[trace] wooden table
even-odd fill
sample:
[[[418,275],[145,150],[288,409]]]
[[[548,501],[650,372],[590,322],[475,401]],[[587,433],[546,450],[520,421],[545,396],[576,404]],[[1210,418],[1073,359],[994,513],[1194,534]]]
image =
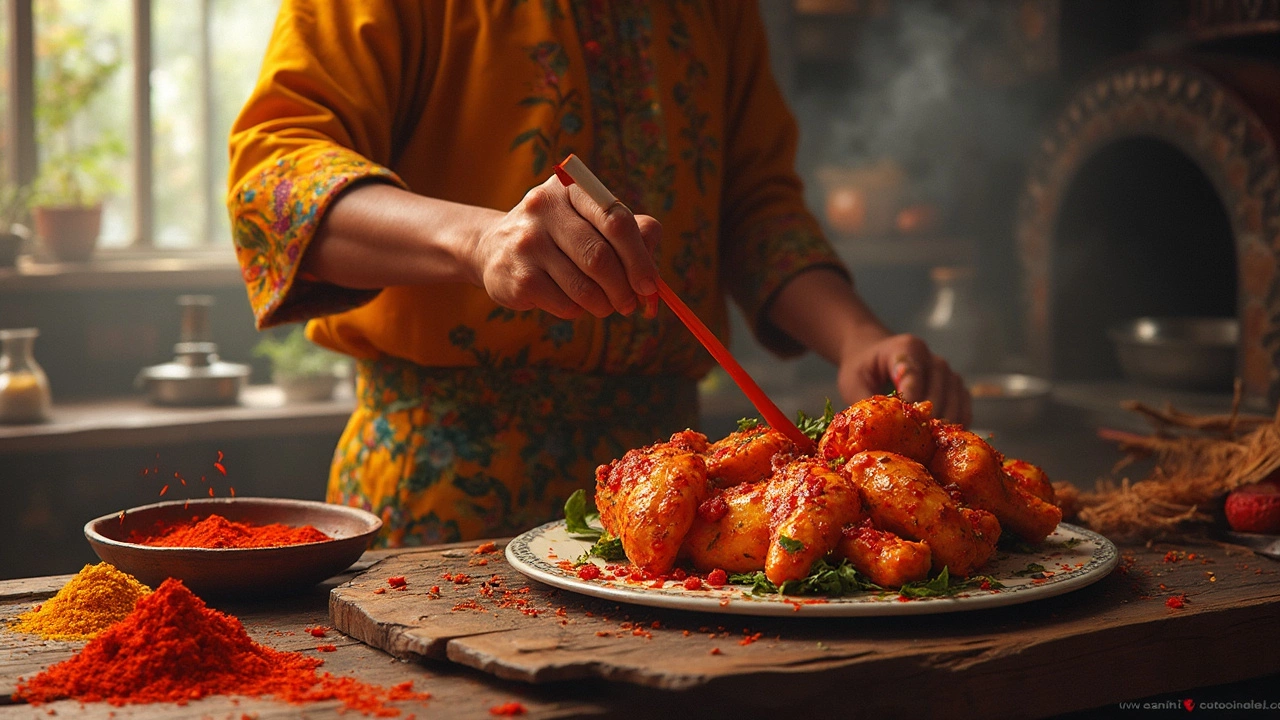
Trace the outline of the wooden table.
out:
[[[489,708],[511,701],[523,703],[530,717],[768,714],[803,706],[805,716],[1032,717],[1109,706],[1118,702],[1280,673],[1280,563],[1211,544],[1122,548],[1121,569],[1089,588],[1024,605],[937,616],[845,619],[762,618],[653,610],[581,597],[528,581],[507,565],[500,553],[475,555],[476,542],[428,549],[370,552],[352,571],[303,595],[281,600],[218,605],[238,616],[256,640],[280,649],[313,653],[319,643],[333,642],[338,651],[322,655],[327,671],[387,686],[411,679],[433,699],[400,707],[421,717],[490,717]],[[337,705],[291,706],[269,700],[216,697],[182,707],[157,705],[116,708],[65,701],[41,707],[0,706],[2,717],[84,717],[147,718],[175,716],[337,717]],[[18,679],[73,654],[80,644],[41,641],[25,635],[0,631],[0,696],[7,696]],[[9,618],[56,592],[65,576],[0,582],[0,617]],[[317,624],[340,628],[319,641],[303,630]],[[1280,702],[1280,684],[1271,683],[1271,697],[1247,696],[1234,699]],[[406,590],[390,589],[386,577],[405,575]],[[1170,608],[1165,600],[1186,594],[1183,608]],[[443,579],[461,572],[471,579],[463,584]]]

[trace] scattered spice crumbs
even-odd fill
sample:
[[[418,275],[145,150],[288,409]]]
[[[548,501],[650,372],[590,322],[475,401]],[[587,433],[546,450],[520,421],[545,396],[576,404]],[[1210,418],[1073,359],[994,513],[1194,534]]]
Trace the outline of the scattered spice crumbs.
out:
[[[518,702],[510,701],[501,705],[491,707],[489,711],[491,715],[504,716],[524,715],[527,711],[524,705]]]
[[[407,587],[407,581],[405,576],[392,576],[387,578],[388,585],[393,588],[400,589]]]
[[[383,594],[386,592],[386,588],[382,587],[379,587],[372,591],[374,595],[375,594]]]
[[[328,628],[323,626],[316,626],[305,628],[305,631],[315,637],[319,638],[325,636]]]
[[[1175,609],[1183,608],[1188,601],[1185,592],[1181,594],[1167,598],[1165,603],[1168,608]]]
[[[474,554],[487,554],[496,552],[497,548],[495,542],[489,541],[478,546],[471,552]]]
[[[317,651],[322,652],[335,652],[337,649],[334,644],[326,644],[324,645],[317,646]]]
[[[721,648],[716,647],[711,649],[709,654],[714,655],[721,655],[722,653],[720,649]]]

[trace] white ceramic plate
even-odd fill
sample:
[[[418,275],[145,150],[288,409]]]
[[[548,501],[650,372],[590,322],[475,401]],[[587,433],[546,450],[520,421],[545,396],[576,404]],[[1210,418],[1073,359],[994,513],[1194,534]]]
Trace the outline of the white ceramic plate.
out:
[[[597,557],[590,560],[605,571],[598,580],[582,580],[573,564],[593,543],[569,537],[563,520],[537,527],[513,539],[506,547],[506,558],[521,573],[552,586],[608,600],[680,610],[766,616],[844,617],[931,614],[1004,606],[1056,596],[1091,584],[1108,575],[1118,562],[1117,548],[1101,534],[1063,523],[1032,553],[1001,553],[979,572],[993,577],[1006,587],[989,590],[969,590],[952,597],[903,600],[896,591],[861,593],[839,597],[752,595],[749,587],[734,585],[690,591],[677,581],[667,581],[659,589],[654,581],[634,582],[627,579],[608,579],[612,574],[605,569],[610,565]],[[1033,563],[1045,568],[1036,578],[1026,569]]]

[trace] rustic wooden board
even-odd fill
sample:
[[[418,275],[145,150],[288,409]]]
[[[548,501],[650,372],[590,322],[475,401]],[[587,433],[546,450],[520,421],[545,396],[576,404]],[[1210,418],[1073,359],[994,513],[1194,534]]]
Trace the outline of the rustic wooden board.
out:
[[[848,711],[848,696],[831,688],[853,688],[859,712],[941,717],[1045,715],[1280,672],[1280,656],[1273,651],[1280,634],[1280,564],[1206,545],[1197,547],[1125,548],[1121,571],[1084,590],[1024,605],[934,616],[835,619],[765,618],[702,614],[621,605],[565,592],[525,579],[497,553],[480,556],[456,546],[395,554],[330,594],[330,612],[336,628],[405,659],[446,659],[507,679],[535,683],[604,680],[622,692],[686,691],[673,696],[706,700],[721,708],[747,711],[802,706]],[[501,605],[504,590],[526,599],[536,614]],[[1184,593],[1188,602],[1181,610],[1166,607],[1166,598]],[[408,581],[406,590],[389,589],[386,578],[403,575]],[[472,577],[466,585],[447,581],[442,576],[461,572]],[[488,596],[483,581],[497,576]],[[758,641],[741,644],[759,632]]]
[[[324,671],[388,687],[412,679],[417,690],[432,693],[430,701],[394,704],[406,715],[464,718],[493,718],[488,709],[509,701],[521,702],[529,710],[525,717],[540,718],[577,717],[608,714],[604,693],[587,688],[580,692],[502,681],[448,662],[406,663],[332,629],[320,640],[305,632],[305,627],[330,626],[326,601],[331,588],[353,576],[347,573],[300,596],[267,601],[230,603],[219,608],[238,617],[255,640],[281,650],[316,653],[316,646],[332,642],[338,650],[322,654]],[[64,701],[36,707],[8,702],[19,678],[36,674],[48,666],[72,656],[85,643],[42,641],[37,637],[7,630],[8,621],[54,594],[71,576],[59,576],[0,582],[0,717],[43,718],[51,717],[137,719],[176,717],[241,718],[245,715],[261,719],[295,717],[350,719],[360,717],[332,702],[297,706],[266,699],[226,697],[211,697],[182,706],[163,703],[120,707]],[[368,568],[381,555],[372,552],[355,567]]]

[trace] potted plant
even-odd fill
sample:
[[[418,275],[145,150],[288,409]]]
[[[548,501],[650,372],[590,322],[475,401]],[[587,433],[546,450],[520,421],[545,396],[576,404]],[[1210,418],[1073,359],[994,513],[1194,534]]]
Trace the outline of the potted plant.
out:
[[[271,363],[273,381],[283,389],[286,402],[314,402],[331,398],[339,380],[345,376],[349,364],[344,356],[320,347],[308,340],[302,326],[296,326],[282,338],[269,335],[263,338],[252,351],[255,356],[268,358]]]
[[[86,111],[122,65],[121,54],[115,42],[92,35],[87,27],[48,17],[49,31],[41,34],[35,113],[37,132],[42,158],[31,204],[35,231],[54,258],[65,261],[86,261],[92,256],[100,233],[103,197],[117,190],[120,184],[110,165],[126,154],[124,142],[112,132],[90,126]]]
[[[17,186],[0,182],[0,268],[11,267],[15,265],[24,240],[23,236],[16,232],[18,223],[23,220],[30,194],[30,186]]]

